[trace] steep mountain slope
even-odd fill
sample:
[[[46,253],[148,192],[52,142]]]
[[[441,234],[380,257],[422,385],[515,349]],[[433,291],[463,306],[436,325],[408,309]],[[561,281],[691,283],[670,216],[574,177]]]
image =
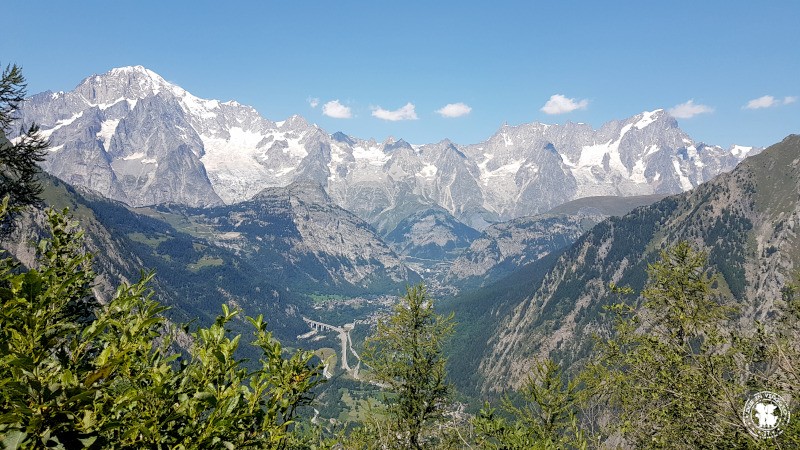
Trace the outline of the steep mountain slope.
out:
[[[584,233],[607,216],[598,214],[554,215],[545,214],[516,219],[490,226],[452,263],[444,282],[461,290],[489,284],[507,275],[527,263],[538,260],[552,252],[570,245]]]
[[[98,276],[94,290],[101,301],[109,300],[119,284],[139,281],[143,271],[154,270],[156,274],[151,286],[155,292],[155,298],[171,308],[166,314],[174,321],[208,324],[221,312],[220,305],[224,303],[242,308],[249,315],[263,314],[270,318],[271,329],[282,339],[292,339],[307,328],[300,316],[307,303],[303,297],[290,291],[279,277],[265,276],[263,272],[227,249],[217,247],[202,238],[179,231],[167,223],[131,212],[122,204],[104,199],[90,192],[81,193],[59,180],[44,174],[44,203],[59,210],[67,207],[85,233],[87,249],[94,255],[94,268]],[[24,215],[17,233],[2,243],[2,247],[22,263],[28,265],[34,261],[35,249],[30,246],[44,234],[46,219],[43,210],[34,210]],[[246,324],[241,320],[231,325],[241,331],[246,330]]]
[[[536,358],[550,355],[568,362],[585,355],[591,345],[591,332],[601,329],[602,306],[613,300],[607,288],[609,283],[628,284],[639,291],[645,282],[647,264],[655,260],[659,249],[685,239],[708,252],[710,262],[719,273],[718,283],[720,290],[739,303],[744,326],[753,319],[766,317],[785,282],[800,261],[800,244],[797,237],[797,227],[800,220],[800,136],[792,135],[758,155],[747,159],[731,173],[722,175],[688,193],[669,197],[650,206],[640,208],[621,218],[611,218],[597,225],[563,253],[545,275],[519,297],[515,306],[506,308],[494,330],[478,366],[484,392],[510,385],[520,385]]]
[[[445,279],[445,284],[451,285],[461,290],[487,285],[499,280],[524,265],[537,260],[552,252],[568,246],[599,222],[610,216],[622,216],[637,207],[650,204],[663,198],[663,194],[649,196],[619,197],[590,197],[566,203],[544,214],[516,219],[490,226],[452,263]]]
[[[42,199],[45,204],[57,210],[69,208],[72,215],[79,220],[84,231],[87,250],[94,255],[103,255],[94,259],[94,268],[98,275],[94,291],[100,301],[105,302],[114,294],[114,289],[121,283],[131,283],[138,280],[141,274],[142,260],[137,256],[124,236],[115,235],[97,219],[87,201],[75,189],[52,176],[41,174],[43,188]],[[19,217],[17,230],[6,239],[0,242],[0,247],[22,264],[29,267],[35,262],[36,248],[32,245],[44,234],[47,227],[47,218],[43,208],[29,208]]]
[[[399,257],[379,238],[368,224],[334,204],[320,186],[304,183],[294,183],[285,188],[268,188],[247,201],[228,206],[200,209],[184,209],[173,207],[167,210],[180,213],[196,226],[207,228],[210,232],[208,239],[220,246],[232,249],[255,266],[268,271],[274,276],[283,280],[295,290],[331,293],[382,292],[386,289],[397,288],[419,280],[417,274],[407,269]]]
[[[755,149],[737,146],[729,150],[693,142],[664,111],[646,112],[625,120],[609,122],[597,130],[582,124],[504,126],[486,142],[462,147],[448,141],[418,146],[390,139],[382,143],[350,137],[338,132],[332,136],[296,116],[277,123],[261,117],[253,108],[234,103],[200,99],[141,66],[120,68],[86,78],[72,92],[42,93],[27,100],[21,111],[21,120],[38,122],[53,144],[44,169],[66,181],[136,207],[172,202],[196,207],[232,204],[247,200],[268,187],[283,187],[298,181],[321,184],[334,202],[372,224],[382,235],[391,232],[404,218],[436,204],[465,224],[479,230],[493,222],[537,214],[575,198],[596,195],[635,195],[682,192],[730,168]]]

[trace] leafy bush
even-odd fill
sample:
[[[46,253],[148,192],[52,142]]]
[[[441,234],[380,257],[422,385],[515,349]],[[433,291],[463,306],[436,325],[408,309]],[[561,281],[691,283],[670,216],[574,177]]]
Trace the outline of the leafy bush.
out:
[[[25,271],[9,259],[0,261],[0,431],[4,448],[143,448],[284,448],[288,443],[298,407],[311,402],[311,389],[321,382],[319,366],[311,367],[312,352],[297,351],[287,358],[280,343],[271,336],[262,317],[247,318],[255,329],[253,344],[262,352],[258,367],[249,372],[235,356],[241,336],[230,337],[226,325],[239,314],[225,307],[213,325],[192,332],[187,354],[175,350],[173,327],[161,315],[167,309],[156,301],[147,285],[153,274],[145,275],[137,284],[120,286],[110,303],[100,306],[92,295],[91,286],[94,276],[89,265],[91,257],[82,251],[82,233],[63,213],[47,212],[52,235],[38,244],[38,265]]]

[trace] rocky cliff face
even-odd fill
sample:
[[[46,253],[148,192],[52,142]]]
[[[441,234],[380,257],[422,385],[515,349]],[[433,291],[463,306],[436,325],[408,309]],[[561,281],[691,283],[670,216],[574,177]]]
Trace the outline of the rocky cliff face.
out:
[[[104,303],[111,299],[120,283],[130,284],[139,280],[143,264],[142,260],[130,247],[125,237],[115,233],[96,218],[81,195],[71,187],[56,179],[45,175],[42,182],[44,199],[47,204],[57,210],[69,208],[72,214],[80,219],[80,227],[84,231],[86,251],[94,255],[93,267],[98,276],[95,281],[94,292],[100,302]],[[0,243],[0,247],[8,253],[4,256],[10,256],[26,267],[35,267],[36,259],[36,251],[35,243],[49,232],[46,213],[43,209],[29,208],[18,220],[18,226],[12,235]]]
[[[202,141],[189,124],[190,119],[176,94],[178,90],[153,73],[141,68],[114,69],[105,75],[87,78],[75,90],[68,93],[46,93],[37,95],[26,101],[21,112],[23,121],[35,121],[41,124],[43,133],[51,142],[50,152],[42,168],[73,185],[89,188],[105,196],[134,206],[150,204],[173,202],[196,206],[222,204],[221,200],[212,187],[200,159],[204,153]]]
[[[385,237],[386,241],[410,262],[414,262],[423,271],[427,272],[436,271],[442,266],[449,267],[452,262],[480,233],[458,221],[444,209],[438,208],[432,208],[414,213],[401,221],[396,228]]]
[[[397,254],[377,236],[369,224],[334,204],[322,188],[314,184],[297,182],[283,188],[267,188],[250,200],[233,205],[201,209],[180,210],[181,214],[197,226],[210,229],[209,238],[219,246],[231,248],[254,265],[269,271],[272,276],[288,280],[299,289],[315,290],[376,291],[396,287],[419,280],[417,274],[407,268]]]
[[[445,279],[446,283],[466,287],[473,285],[483,285],[496,281],[525,264],[540,259],[550,253],[568,246],[594,225],[608,216],[601,215],[570,215],[552,216],[546,214],[512,220],[488,227],[453,263]]]
[[[644,285],[647,264],[655,260],[659,249],[685,239],[708,252],[710,265],[721,275],[718,279],[720,292],[740,305],[743,326],[752,325],[752,320],[767,318],[781,289],[800,261],[797,232],[800,221],[800,158],[800,136],[794,135],[741,163],[732,173],[721,175],[688,193],[669,197],[650,206],[638,209],[623,217],[604,221],[583,236],[559,258],[538,284],[497,323],[479,368],[484,380],[491,380],[491,386],[520,385],[536,358],[551,355],[563,361],[574,361],[585,355],[591,345],[591,334],[599,329],[602,306],[611,300],[608,283],[628,284],[638,290]],[[487,382],[483,389],[492,389]]]
[[[643,113],[625,120],[609,122],[596,131],[586,124],[547,125],[536,123],[504,127],[483,143],[460,146],[446,140],[435,144],[411,145],[402,140],[366,141],[338,133],[330,135],[296,115],[279,123],[263,118],[252,108],[235,103],[200,99],[142,67],[124,67],[85,79],[71,92],[37,94],[24,103],[21,120],[38,122],[53,144],[44,169],[64,180],[134,206],[175,203],[198,207],[243,202],[269,187],[284,187],[298,181],[321,184],[334,202],[372,224],[382,235],[390,232],[405,218],[434,204],[468,226],[481,230],[491,223],[537,214],[570,200],[593,195],[635,195],[683,192],[736,165],[742,158],[757,151],[743,146],[724,149],[695,142],[679,129],[676,121],[662,110]]]

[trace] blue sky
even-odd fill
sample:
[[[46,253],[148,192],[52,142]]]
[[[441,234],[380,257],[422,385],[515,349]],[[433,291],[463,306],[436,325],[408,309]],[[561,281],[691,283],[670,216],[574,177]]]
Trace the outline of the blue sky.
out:
[[[73,89],[83,78],[121,66],[143,65],[197,96],[252,105],[265,117],[277,121],[297,113],[331,133],[339,131],[362,138],[402,138],[415,144],[449,139],[462,144],[482,142],[502,126],[537,121],[546,123],[585,122],[594,126],[656,108],[672,109],[682,128],[695,139],[716,145],[769,145],[800,129],[800,1],[719,1],[601,2],[597,1],[509,2],[421,1],[386,2],[364,1],[63,1],[9,0],[2,7],[4,17],[14,17],[0,42],[0,63],[22,65],[30,93]]]

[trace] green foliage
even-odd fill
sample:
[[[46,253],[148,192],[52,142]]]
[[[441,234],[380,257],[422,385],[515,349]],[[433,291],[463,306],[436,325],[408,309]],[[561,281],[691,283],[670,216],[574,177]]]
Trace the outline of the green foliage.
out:
[[[774,366],[774,370],[778,375],[778,382],[779,387],[793,393],[800,393],[800,273],[797,273],[793,281],[783,289],[781,301],[778,305],[778,316],[776,321],[779,325],[772,336],[769,352]]]
[[[421,449],[425,443],[425,429],[440,420],[452,390],[446,379],[446,361],[442,350],[445,340],[452,334],[453,328],[452,314],[445,317],[434,312],[433,302],[422,285],[407,288],[407,293],[395,307],[388,319],[379,320],[375,334],[367,339],[364,348],[363,361],[371,368],[374,379],[386,387],[390,394],[385,397],[391,421],[377,426],[386,426],[388,430],[384,433],[390,445],[402,448]]]
[[[620,432],[627,442],[637,448],[701,448],[740,447],[751,442],[741,423],[740,415],[746,393],[742,379],[747,378],[738,362],[740,348],[735,345],[734,324],[729,318],[733,310],[717,302],[711,289],[712,279],[706,272],[706,255],[693,250],[685,241],[661,253],[661,260],[648,266],[649,279],[642,294],[643,302],[638,311],[623,302],[609,308],[616,314],[615,335],[600,344],[599,357],[584,375],[589,391],[608,403],[615,427],[612,431]]]
[[[25,438],[37,439],[42,446],[49,442],[74,443],[90,436],[82,431],[83,415],[78,413],[90,405],[94,395],[91,378],[93,349],[84,338],[85,319],[89,315],[81,311],[81,307],[90,303],[92,278],[88,271],[88,256],[79,252],[77,243],[81,234],[70,229],[70,225],[63,217],[50,213],[49,220],[53,231],[51,239],[41,241],[38,248],[40,264],[38,268],[20,273],[12,260],[4,259],[0,264],[0,325],[0,434],[15,432],[24,443]]]
[[[744,360],[749,373],[748,385],[751,391],[767,389],[776,392],[789,394],[793,401],[789,404],[791,419],[786,430],[775,440],[786,448],[800,448],[800,406],[796,400],[800,389],[800,273],[796,273],[793,281],[787,284],[782,291],[781,299],[776,301],[774,317],[766,324],[757,323],[755,332],[747,339],[737,343],[742,350]]]
[[[0,224],[0,238],[8,235],[13,228],[13,218],[22,208],[39,202],[42,188],[37,179],[39,171],[37,163],[43,161],[47,142],[38,132],[38,126],[31,124],[27,130],[22,128],[17,139],[13,142],[7,139],[11,131],[11,123],[15,120],[14,113],[24,99],[26,91],[25,80],[19,67],[13,64],[5,68],[0,75],[0,198],[8,197],[8,214],[4,215]]]
[[[268,332],[262,317],[247,318],[255,329],[253,343],[263,354],[255,370],[248,370],[235,356],[241,336],[230,337],[226,326],[239,314],[223,306],[223,313],[212,326],[195,331],[187,356],[174,352],[169,325],[161,314],[166,309],[153,299],[147,285],[152,273],[132,286],[121,286],[108,304],[98,307],[90,292],[94,276],[89,268],[89,256],[81,251],[81,232],[61,214],[48,212],[53,237],[40,242],[37,268],[22,272],[8,259],[0,262],[0,435],[7,448],[286,448],[299,407],[311,402],[311,389],[320,382],[320,367],[311,367],[312,352],[297,351],[286,359],[282,345]]]
[[[558,365],[549,359],[534,366],[532,375],[518,393],[522,400],[514,402],[510,396],[505,396],[502,401],[502,414],[487,404],[473,421],[477,446],[482,449],[505,450],[588,448],[588,442],[579,424],[578,412],[579,388],[577,383],[571,380],[565,383],[563,375]]]
[[[661,259],[649,265],[647,281],[642,292],[642,303],[637,309],[630,301],[616,303],[607,308],[614,321],[612,333],[597,343],[594,359],[571,381],[566,381],[555,363],[549,360],[535,366],[533,375],[520,391],[504,398],[499,409],[487,405],[473,421],[476,447],[493,449],[615,447],[648,448],[796,448],[800,446],[800,423],[794,419],[800,415],[796,399],[800,386],[800,280],[787,286],[769,324],[738,324],[734,317],[736,309],[724,303],[712,288],[715,277],[708,272],[706,255],[696,251],[685,241],[661,253]],[[753,438],[745,427],[742,416],[745,403],[753,392],[768,390],[793,397],[789,404],[793,418],[780,435],[768,440]],[[634,289],[611,285],[611,291],[621,296],[632,294]]]

